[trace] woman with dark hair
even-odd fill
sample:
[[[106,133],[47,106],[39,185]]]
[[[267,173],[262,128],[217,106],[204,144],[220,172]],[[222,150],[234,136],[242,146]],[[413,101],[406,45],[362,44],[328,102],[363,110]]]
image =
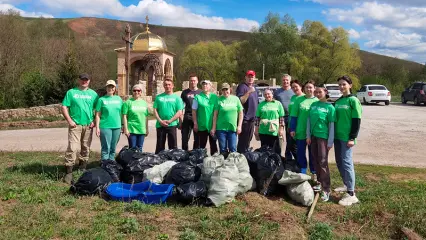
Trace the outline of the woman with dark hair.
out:
[[[291,121],[291,116],[292,108],[298,97],[304,96],[304,94],[302,90],[303,89],[303,85],[296,79],[295,79],[290,82],[290,84],[292,89],[295,94],[291,97],[290,102],[288,107],[289,117],[289,124]],[[297,145],[295,140],[290,134],[290,127],[288,126],[289,127],[285,130],[288,132],[288,136],[290,136],[285,140],[287,140],[286,153],[285,155],[286,159],[291,160],[293,157],[297,162]]]
[[[307,145],[306,140],[307,119],[311,105],[319,99],[314,96],[315,84],[314,80],[309,80],[304,84],[305,95],[300,97],[296,99],[294,104],[292,107],[290,115],[290,135],[296,139],[297,151],[297,161],[302,173],[307,173],[307,164],[306,149]],[[313,164],[310,145],[308,146],[309,160],[309,166],[311,174],[315,174],[315,168]]]
[[[338,79],[339,88],[343,95],[335,103],[336,116],[335,131],[335,138],[334,142],[335,148],[335,157],[337,166],[345,186],[334,190],[338,192],[347,192],[339,202],[340,205],[347,206],[360,202],[355,195],[355,174],[352,156],[352,148],[355,146],[360,127],[361,121],[362,109],[361,104],[357,97],[351,94],[352,80],[347,76],[343,76]]]
[[[265,97],[265,101],[261,102],[258,106],[256,111],[255,128],[255,133],[256,139],[260,139],[262,146],[266,145],[275,150],[275,152],[281,155],[281,147],[279,141],[280,136],[285,142],[285,132],[284,117],[285,113],[281,102],[277,101],[273,98],[273,94],[272,90],[268,88],[264,92]]]

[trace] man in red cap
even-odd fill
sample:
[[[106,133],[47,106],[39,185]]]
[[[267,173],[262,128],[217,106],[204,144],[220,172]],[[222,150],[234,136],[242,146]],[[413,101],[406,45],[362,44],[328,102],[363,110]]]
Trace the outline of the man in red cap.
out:
[[[238,140],[237,151],[240,153],[245,153],[248,149],[253,136],[254,131],[255,117],[257,107],[259,102],[258,97],[257,91],[254,86],[255,72],[252,70],[247,70],[245,78],[245,82],[238,85],[236,92],[237,97],[239,97],[243,106],[244,110],[243,112],[244,114],[242,126],[242,130]]]

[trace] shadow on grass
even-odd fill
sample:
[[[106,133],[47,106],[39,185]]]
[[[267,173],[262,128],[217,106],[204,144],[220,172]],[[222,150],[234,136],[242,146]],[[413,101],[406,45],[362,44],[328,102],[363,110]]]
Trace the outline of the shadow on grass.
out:
[[[61,180],[65,174],[65,165],[53,165],[45,164],[38,162],[33,162],[28,164],[16,165],[8,168],[5,170],[14,173],[18,173],[31,175],[40,176],[50,180],[57,181]],[[87,164],[87,169],[95,168],[100,166],[100,161],[92,161]],[[73,170],[74,172],[78,171],[78,165],[75,165]]]

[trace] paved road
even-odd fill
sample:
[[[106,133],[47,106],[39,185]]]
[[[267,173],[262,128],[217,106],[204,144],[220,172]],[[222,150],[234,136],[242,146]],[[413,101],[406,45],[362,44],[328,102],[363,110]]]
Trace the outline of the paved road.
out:
[[[425,144],[426,130],[424,124],[426,117],[426,106],[419,106],[395,104],[391,104],[390,106],[376,105],[363,106],[363,116],[358,144],[354,149],[354,161],[360,163],[386,165],[408,166],[417,167],[426,167],[426,148]],[[65,151],[67,144],[67,129],[63,128],[52,128],[48,129],[14,130],[8,130],[0,131],[0,151],[57,151],[61,152]],[[145,141],[144,150],[151,152],[155,151],[155,121],[150,121],[149,126],[151,134]],[[95,135],[92,145],[92,151],[100,151],[100,141]],[[118,145],[118,150],[127,144],[126,138],[122,136]],[[251,144],[255,149],[261,145],[253,139]],[[334,154],[331,150],[329,158],[330,162],[334,162]],[[179,134],[177,139],[181,139]]]

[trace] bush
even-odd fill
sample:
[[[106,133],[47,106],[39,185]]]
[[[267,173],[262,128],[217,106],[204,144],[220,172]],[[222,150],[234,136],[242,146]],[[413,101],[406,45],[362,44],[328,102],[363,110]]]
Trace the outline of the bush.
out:
[[[50,87],[47,80],[41,73],[37,72],[31,72],[27,73],[24,73],[22,77],[21,77],[24,84],[23,83],[23,88],[24,98],[25,102],[28,107],[45,105],[45,100],[47,91],[45,90]]]

